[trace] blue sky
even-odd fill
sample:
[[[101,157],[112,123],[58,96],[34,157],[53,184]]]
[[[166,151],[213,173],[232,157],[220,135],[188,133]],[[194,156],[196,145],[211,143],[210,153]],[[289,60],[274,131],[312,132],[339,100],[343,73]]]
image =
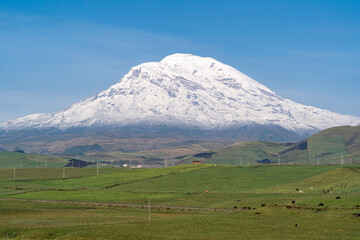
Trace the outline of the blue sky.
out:
[[[166,56],[178,52],[212,57],[232,66],[273,90],[281,96],[303,104],[315,106],[344,114],[360,116],[360,18],[360,1],[311,0],[293,1],[260,1],[256,0],[242,1],[204,1],[146,0],[116,1],[55,1],[23,1],[3,0],[0,3],[0,121],[35,113],[48,113],[57,111],[74,102],[104,90],[115,83],[135,65],[149,61],[159,61]]]

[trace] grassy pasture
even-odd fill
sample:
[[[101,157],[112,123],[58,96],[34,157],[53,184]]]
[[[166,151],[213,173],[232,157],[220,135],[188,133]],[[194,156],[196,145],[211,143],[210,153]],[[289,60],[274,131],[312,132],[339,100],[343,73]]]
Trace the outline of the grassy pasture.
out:
[[[28,238],[93,239],[234,239],[360,239],[360,218],[353,214],[360,213],[360,201],[360,168],[352,166],[261,166],[251,167],[202,165],[196,166],[184,165],[176,167],[153,169],[101,169],[100,176],[90,175],[74,178],[54,179],[0,180],[0,237]],[[24,202],[9,199],[34,199],[87,202],[86,204],[67,204],[60,202]],[[105,203],[140,204],[136,207],[109,205]],[[151,221],[149,222],[147,205],[151,199]],[[76,169],[80,171],[93,171],[97,169]],[[178,206],[179,209],[168,208],[167,206]],[[200,207],[204,209],[192,209],[188,207]],[[302,189],[302,195],[296,189]]]
[[[148,221],[148,212],[146,208],[119,208],[111,206],[75,205],[41,203],[30,203],[1,201],[0,209],[1,213],[0,218],[1,223],[0,230],[0,236],[13,238],[60,239],[358,239],[360,233],[356,221],[350,211],[344,211],[340,214],[330,211],[322,211],[318,212],[310,210],[279,208],[264,208],[258,211],[261,215],[255,215],[253,210],[241,212],[221,212],[192,210],[188,211],[151,208],[151,221]]]
[[[32,154],[13,152],[0,152],[0,169],[3,168],[43,168],[47,167],[52,168],[58,168],[63,166],[67,164],[67,160],[63,158],[43,155],[36,154]]]
[[[7,168],[5,169],[0,169],[0,181],[9,180],[18,180],[41,179],[63,179],[63,170],[64,172],[65,178],[72,178],[81,177],[96,176],[97,172],[96,168],[65,168],[65,170],[62,168],[18,168],[12,169]],[[118,171],[117,169],[113,168],[100,168],[99,171],[101,173],[110,173]],[[15,178],[14,175],[14,170],[15,172]]]

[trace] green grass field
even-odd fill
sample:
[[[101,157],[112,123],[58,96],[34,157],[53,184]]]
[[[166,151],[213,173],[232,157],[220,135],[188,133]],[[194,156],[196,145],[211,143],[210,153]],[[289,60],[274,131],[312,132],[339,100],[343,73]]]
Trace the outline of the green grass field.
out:
[[[13,152],[0,152],[0,168],[44,168],[46,167],[53,168],[57,167],[58,168],[63,166],[67,164],[67,159],[59,157],[48,156],[44,155]]]
[[[45,239],[49,238],[68,239],[260,239],[360,239],[360,217],[356,217],[360,210],[360,175],[360,168],[355,166],[261,166],[249,167],[204,165],[195,166],[189,165],[168,168],[146,169],[101,169],[98,176],[94,174],[95,169],[72,169],[77,172],[63,180],[60,176],[45,180],[44,175],[50,175],[54,169],[35,169],[29,179],[15,180],[3,178],[0,183],[0,238],[28,238]],[[149,218],[148,205],[151,201],[151,222]],[[23,201],[37,199],[51,202],[39,202]],[[138,206],[120,206],[119,203]]]
[[[10,168],[0,169],[0,181],[9,180],[19,180],[40,179],[62,179],[63,177],[68,178],[84,177],[93,176],[97,175],[97,170],[93,167],[89,168],[42,168]],[[116,168],[100,168],[99,172],[103,174],[106,173],[110,173],[118,171]]]

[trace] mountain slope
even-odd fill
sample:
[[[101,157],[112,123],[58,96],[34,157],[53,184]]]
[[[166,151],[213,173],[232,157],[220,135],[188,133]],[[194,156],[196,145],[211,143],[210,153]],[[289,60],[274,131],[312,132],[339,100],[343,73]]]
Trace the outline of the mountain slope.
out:
[[[64,129],[80,127],[115,127],[138,126],[166,126],[193,129],[219,131],[242,129],[246,126],[262,126],[289,131],[304,136],[329,127],[344,125],[360,125],[360,118],[333,113],[329,111],[309,106],[305,106],[282,98],[266,87],[235,69],[211,58],[206,58],[185,54],[173,54],[158,62],[145,63],[132,68],[119,82],[108,89],[72,105],[67,108],[52,114],[35,114],[1,123],[0,130],[7,131],[27,129],[46,129],[53,128]],[[271,134],[275,130],[271,130],[267,141],[274,138]],[[265,129],[262,134],[267,134]]]

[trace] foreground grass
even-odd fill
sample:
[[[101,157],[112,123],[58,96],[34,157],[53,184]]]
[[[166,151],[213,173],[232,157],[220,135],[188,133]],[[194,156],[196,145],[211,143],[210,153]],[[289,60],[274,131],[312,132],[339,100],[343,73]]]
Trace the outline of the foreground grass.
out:
[[[199,166],[185,166],[157,169],[138,169],[130,170],[120,169],[103,172],[98,176],[85,176],[80,178],[12,180],[0,181],[0,223],[0,237],[31,238],[94,239],[240,239],[360,239],[360,218],[356,214],[360,213],[360,169],[356,167],[320,166],[270,166],[248,167],[203,165]],[[59,202],[47,203],[17,201],[13,199],[34,199],[89,202],[85,204]],[[117,206],[113,203],[140,204],[136,207]],[[151,200],[151,219],[149,223],[147,204]],[[202,210],[188,208],[201,206]],[[178,210],[166,206],[179,206]],[[301,188],[303,195],[296,190]]]
[[[78,205],[65,205],[61,204],[12,202],[2,200],[0,206],[0,222],[0,237],[28,238],[45,239],[51,238],[64,239],[189,239],[302,239],[358,239],[360,235],[358,226],[359,220],[353,215],[351,210],[344,211],[340,214],[332,210],[321,211],[267,207],[259,210],[224,212],[192,210],[151,209],[151,222],[146,208],[125,208],[110,206],[94,206],[90,204],[86,206]]]

